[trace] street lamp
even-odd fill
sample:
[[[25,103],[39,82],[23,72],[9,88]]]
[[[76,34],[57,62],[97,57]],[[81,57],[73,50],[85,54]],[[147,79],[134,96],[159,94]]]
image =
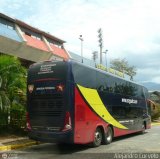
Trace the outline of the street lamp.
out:
[[[81,34],[79,37],[79,38],[81,42],[81,52],[82,64],[83,62],[83,39]]]
[[[100,64],[102,64],[102,53],[103,43],[102,30],[100,27],[98,30],[98,36],[99,40],[97,41],[99,41],[100,53]]]
[[[107,69],[107,54],[108,50],[106,48],[105,52],[103,52],[105,55],[106,67]]]

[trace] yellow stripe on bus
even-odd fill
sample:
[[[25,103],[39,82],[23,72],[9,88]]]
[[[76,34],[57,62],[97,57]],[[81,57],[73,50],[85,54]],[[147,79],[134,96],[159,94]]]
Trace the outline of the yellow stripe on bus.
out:
[[[102,119],[108,123],[109,123],[118,128],[125,129],[129,129],[114,119],[108,111],[104,105],[97,91],[98,90],[82,87],[84,86],[77,85],[84,98],[85,98],[88,103],[93,109]]]

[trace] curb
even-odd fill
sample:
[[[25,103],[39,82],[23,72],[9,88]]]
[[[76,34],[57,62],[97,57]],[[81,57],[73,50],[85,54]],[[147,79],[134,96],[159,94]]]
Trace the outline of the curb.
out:
[[[35,141],[31,142],[30,142],[23,144],[14,145],[0,146],[0,151],[8,151],[16,149],[23,148],[34,145],[36,145],[41,144],[39,142]]]

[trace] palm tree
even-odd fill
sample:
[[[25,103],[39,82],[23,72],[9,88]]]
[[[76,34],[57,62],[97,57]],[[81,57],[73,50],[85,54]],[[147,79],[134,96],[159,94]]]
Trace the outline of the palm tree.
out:
[[[25,95],[26,87],[26,69],[22,67],[20,61],[15,57],[8,56],[4,55],[1,55],[0,58],[0,111],[3,115],[7,113],[10,113],[10,109],[13,103],[23,104],[25,103],[24,101],[25,99],[21,97]],[[19,93],[20,91],[21,95]],[[7,116],[10,117],[10,115]]]

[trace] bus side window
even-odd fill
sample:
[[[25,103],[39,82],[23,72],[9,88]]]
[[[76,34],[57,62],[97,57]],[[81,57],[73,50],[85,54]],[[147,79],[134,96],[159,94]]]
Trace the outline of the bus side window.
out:
[[[73,69],[73,73],[76,84],[77,83],[83,86],[88,88],[92,88],[95,89],[96,87],[96,71],[86,67],[85,69],[80,65],[79,65],[75,63],[73,68],[71,69]]]
[[[106,91],[107,89],[106,90],[107,81],[105,75],[106,77],[106,75],[102,73],[97,71],[96,74],[96,80],[97,90],[100,91]]]

